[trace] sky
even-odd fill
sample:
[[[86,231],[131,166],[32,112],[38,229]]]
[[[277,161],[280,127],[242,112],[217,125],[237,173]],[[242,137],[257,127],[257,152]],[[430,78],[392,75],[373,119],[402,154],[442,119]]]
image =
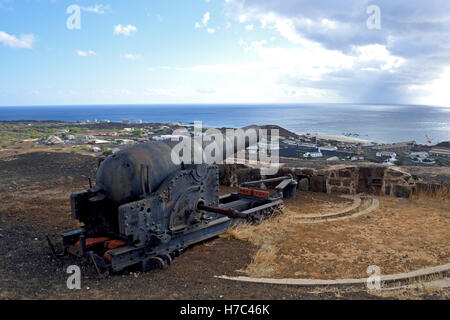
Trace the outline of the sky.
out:
[[[450,1],[446,0],[309,0],[108,0],[0,0],[0,106],[27,105],[210,103],[343,103],[420,104],[450,107]]]

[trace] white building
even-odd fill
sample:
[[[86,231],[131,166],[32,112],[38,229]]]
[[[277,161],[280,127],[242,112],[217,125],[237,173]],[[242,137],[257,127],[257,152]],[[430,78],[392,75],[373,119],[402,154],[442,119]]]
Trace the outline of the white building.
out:
[[[302,147],[317,148],[317,144],[313,143],[309,143],[301,142],[302,143],[298,143],[298,146]]]
[[[356,155],[351,157],[351,161],[355,161],[364,160],[364,156],[360,155]]]
[[[323,154],[320,152],[305,152],[307,153],[303,154],[303,157],[306,158],[310,157],[314,158],[318,158],[323,157]]]
[[[111,142],[109,141],[100,139],[97,139],[93,140],[93,143],[96,144],[107,144]]]
[[[429,153],[427,152],[411,152],[409,155],[410,158],[413,159],[417,158],[418,160],[422,160],[427,158],[429,157]]]
[[[159,141],[165,141],[170,140],[175,141],[179,141],[183,138],[185,138],[188,136],[184,135],[162,135],[160,136],[156,136],[152,137],[152,140]]]
[[[323,149],[323,151],[335,151],[339,149],[335,146],[328,146],[326,147],[319,147],[318,150],[320,153]]]
[[[379,152],[377,152],[376,155],[378,157],[387,157],[394,158],[398,155],[395,152],[383,151]]]
[[[79,138],[83,141],[89,141],[96,140],[96,137],[94,136],[86,136]]]

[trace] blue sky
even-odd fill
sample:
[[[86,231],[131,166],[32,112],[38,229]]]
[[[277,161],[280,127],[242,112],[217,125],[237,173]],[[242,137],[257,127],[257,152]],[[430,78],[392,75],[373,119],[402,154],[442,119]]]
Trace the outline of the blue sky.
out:
[[[175,103],[345,102],[426,104],[450,106],[450,95],[447,88],[450,80],[450,2],[446,0],[377,1],[357,0],[340,1],[322,0],[313,1],[299,0],[146,0],[121,1],[53,0],[0,0],[0,105]],[[80,29],[67,29],[67,8],[72,5],[80,7]],[[374,14],[367,8],[375,4],[380,10],[379,28],[368,28],[367,20]]]

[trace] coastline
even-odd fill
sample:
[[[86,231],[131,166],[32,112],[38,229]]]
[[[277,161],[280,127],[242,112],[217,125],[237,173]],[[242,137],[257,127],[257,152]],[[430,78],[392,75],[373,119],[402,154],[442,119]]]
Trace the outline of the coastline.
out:
[[[299,134],[309,133],[324,136],[331,136],[340,141],[356,141],[360,142],[373,141],[380,143],[392,143],[413,140],[421,144],[427,144],[427,136],[435,143],[450,140],[450,133],[447,128],[450,124],[450,113],[443,112],[443,108],[438,108],[427,106],[363,106],[350,104],[316,105],[301,104],[289,105],[280,105],[276,104],[262,107],[255,105],[188,105],[133,105],[69,106],[9,107],[1,108],[0,117],[2,121],[26,120],[45,121],[63,121],[67,122],[103,120],[120,123],[127,119],[132,123],[137,120],[147,123],[169,123],[178,122],[189,123],[201,120],[205,127],[243,127],[254,124],[256,125],[273,124]],[[356,134],[345,138],[340,136],[348,132]]]
[[[309,136],[311,136],[317,138],[315,139],[333,140],[341,142],[350,143],[368,143],[373,142],[373,141],[361,139],[359,138],[349,137],[341,135],[335,135],[317,134],[313,134]]]

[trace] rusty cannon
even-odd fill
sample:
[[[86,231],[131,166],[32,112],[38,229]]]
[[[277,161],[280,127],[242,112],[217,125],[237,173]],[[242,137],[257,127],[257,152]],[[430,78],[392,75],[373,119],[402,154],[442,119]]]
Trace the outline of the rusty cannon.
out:
[[[83,228],[61,234],[62,240],[58,247],[47,237],[52,252],[57,256],[72,255],[90,260],[101,275],[117,272],[131,266],[139,266],[143,272],[153,268],[161,268],[171,263],[183,250],[192,245],[223,233],[234,224],[244,221],[258,222],[282,210],[283,197],[295,197],[296,182],[291,176],[269,179],[280,183],[273,193],[242,186],[235,192],[219,197],[218,165],[214,164],[174,164],[171,154],[173,145],[160,140],[136,145],[118,152],[108,157],[100,164],[96,174],[95,185],[86,190],[71,194],[71,207],[72,217],[83,224]],[[249,182],[253,186],[259,182]],[[244,147],[249,147],[247,140]]]

